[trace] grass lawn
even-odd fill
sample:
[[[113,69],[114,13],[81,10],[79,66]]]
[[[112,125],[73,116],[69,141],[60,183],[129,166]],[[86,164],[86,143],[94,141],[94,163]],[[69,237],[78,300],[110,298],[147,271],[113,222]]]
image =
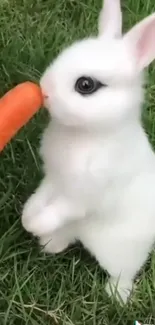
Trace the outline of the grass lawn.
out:
[[[23,203],[35,188],[42,175],[37,150],[40,136],[48,117],[45,111],[40,111],[38,115],[27,125],[7,147],[1,155],[0,164],[0,325],[55,325],[59,324],[68,325],[118,325],[133,324],[135,319],[150,324],[155,324],[155,255],[153,254],[137,279],[135,293],[130,304],[124,309],[110,301],[104,291],[106,274],[90,256],[80,247],[75,247],[64,253],[57,256],[45,256],[40,251],[35,240],[30,237],[21,227],[20,216]],[[48,63],[64,46],[73,40],[88,35],[91,31],[96,32],[97,24],[96,20],[102,0],[0,0],[0,95],[17,83],[27,80],[37,80]],[[123,0],[124,21],[125,29],[155,10],[155,0]],[[155,71],[153,65],[149,71],[149,76],[146,103],[144,110],[144,123],[153,145],[155,146]]]

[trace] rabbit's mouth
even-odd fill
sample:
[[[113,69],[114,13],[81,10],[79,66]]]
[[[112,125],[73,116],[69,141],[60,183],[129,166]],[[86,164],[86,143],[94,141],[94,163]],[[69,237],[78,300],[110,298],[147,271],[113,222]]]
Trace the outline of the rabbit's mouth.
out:
[[[44,106],[49,97],[47,94],[43,93],[43,100]]]
[[[49,106],[49,102],[48,104],[49,98],[49,96],[43,93],[43,103],[44,107],[48,108]]]

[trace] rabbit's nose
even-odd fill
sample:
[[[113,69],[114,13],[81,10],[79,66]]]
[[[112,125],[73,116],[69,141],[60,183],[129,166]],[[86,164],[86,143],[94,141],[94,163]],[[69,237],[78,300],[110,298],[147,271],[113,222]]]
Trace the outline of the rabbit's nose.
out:
[[[48,102],[49,96],[47,94],[43,93],[43,104],[46,108],[48,106]]]
[[[49,96],[45,94],[43,94],[43,99],[46,100],[47,100]]]
[[[49,96],[43,93],[43,102],[45,106],[47,102],[47,101],[49,97]]]

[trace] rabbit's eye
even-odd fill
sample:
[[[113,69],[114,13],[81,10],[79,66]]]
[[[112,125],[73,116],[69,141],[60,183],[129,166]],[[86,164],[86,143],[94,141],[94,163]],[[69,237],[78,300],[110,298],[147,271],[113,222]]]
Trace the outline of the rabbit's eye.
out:
[[[75,86],[75,90],[79,93],[83,95],[87,95],[91,94],[95,92],[100,88],[104,86],[102,83],[95,79],[93,79],[89,77],[80,77],[76,82]]]

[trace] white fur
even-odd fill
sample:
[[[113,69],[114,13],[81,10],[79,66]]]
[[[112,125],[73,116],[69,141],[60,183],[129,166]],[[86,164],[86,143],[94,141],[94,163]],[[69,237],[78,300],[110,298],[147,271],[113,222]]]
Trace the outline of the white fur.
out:
[[[106,289],[109,294],[116,290],[125,303],[131,291],[134,278],[146,260],[155,240],[155,157],[141,124],[141,104],[143,100],[142,78],[141,71],[155,56],[155,51],[152,45],[152,27],[155,32],[155,15],[151,17],[130,32],[118,39],[109,35],[110,22],[113,30],[112,11],[107,9],[106,13],[101,15],[108,21],[107,13],[110,12],[107,34],[105,25],[105,34],[78,42],[62,52],[56,60],[46,70],[41,80],[41,87],[47,98],[45,103],[51,115],[52,119],[44,133],[41,146],[41,153],[44,163],[45,177],[36,192],[30,198],[23,209],[22,222],[26,230],[39,237],[41,245],[45,245],[45,251],[55,253],[59,252],[78,239],[94,255],[102,267],[107,270],[111,277]],[[77,78],[84,75],[92,76],[108,85],[90,96],[82,96],[73,90]],[[114,12],[120,16],[120,8],[118,0]],[[105,5],[114,6],[114,0],[107,0]],[[121,23],[117,22],[119,32]]]
[[[109,38],[114,37],[120,37],[122,33],[122,16],[120,4],[120,0],[104,0],[104,6],[101,11],[99,17],[99,35],[101,35],[101,37],[106,34]]]

